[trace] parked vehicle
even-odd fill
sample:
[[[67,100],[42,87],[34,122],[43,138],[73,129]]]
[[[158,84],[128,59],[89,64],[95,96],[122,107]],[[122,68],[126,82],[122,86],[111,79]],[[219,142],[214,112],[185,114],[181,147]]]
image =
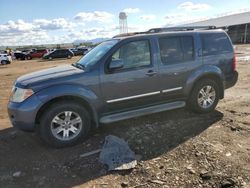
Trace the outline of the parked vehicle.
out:
[[[0,54],[0,64],[3,65],[7,64],[11,64],[12,60],[11,56],[7,54]]]
[[[75,48],[77,49],[73,49],[72,51],[74,54],[74,56],[79,56],[86,55],[88,53],[88,49],[86,48]]]
[[[51,59],[60,58],[71,58],[75,55],[74,54],[71,50],[67,49],[57,49],[49,53],[45,54],[44,54],[43,58],[46,59],[53,60]]]
[[[234,86],[239,76],[236,70],[236,60],[232,44],[227,34],[222,30],[210,30],[210,28],[184,28],[153,29],[147,32],[118,36],[97,46],[77,62],[71,65],[57,67],[37,72],[23,76],[17,79],[8,106],[9,117],[13,125],[23,130],[36,130],[44,141],[56,147],[62,147],[76,144],[86,137],[91,127],[98,127],[105,124],[139,116],[153,113],[185,107],[199,113],[207,113],[214,110],[219,100],[224,98],[224,90]]]
[[[27,59],[40,58],[41,58],[45,55],[43,54],[47,54],[49,51],[46,49],[42,49],[38,50],[34,50],[28,53],[27,55]]]
[[[14,52],[14,55],[15,59],[20,60],[26,60],[27,58],[27,54],[22,52]]]

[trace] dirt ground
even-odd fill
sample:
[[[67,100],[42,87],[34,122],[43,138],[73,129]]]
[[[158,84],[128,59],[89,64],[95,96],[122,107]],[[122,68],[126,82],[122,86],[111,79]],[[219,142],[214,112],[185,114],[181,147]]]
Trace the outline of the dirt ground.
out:
[[[225,98],[219,104],[216,110],[210,114],[200,115],[189,112],[184,109],[177,110],[155,114],[111,124],[93,132],[87,141],[74,147],[63,149],[54,149],[44,145],[34,133],[25,133],[12,128],[7,115],[7,104],[12,85],[17,77],[26,73],[58,65],[71,63],[77,61],[78,57],[68,60],[44,61],[39,60],[23,61],[15,61],[10,65],[0,66],[0,187],[128,187],[219,187],[250,187],[250,68],[250,61],[239,61],[237,66],[240,76],[236,86],[226,91]],[[84,153],[101,148],[105,137],[110,134],[126,139],[134,152],[143,156],[134,170],[119,172],[107,172],[105,167],[98,163],[98,154],[83,158],[79,156]],[[237,46],[236,50],[238,57],[250,55],[250,46]]]

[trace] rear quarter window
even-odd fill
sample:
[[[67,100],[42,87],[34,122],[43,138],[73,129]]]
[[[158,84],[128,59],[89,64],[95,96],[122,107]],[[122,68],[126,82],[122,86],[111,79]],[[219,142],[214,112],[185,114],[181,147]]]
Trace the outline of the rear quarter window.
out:
[[[202,33],[201,36],[202,44],[202,48],[203,54],[204,56],[213,55],[217,55],[223,53],[228,53],[233,51],[233,49],[231,43],[229,39],[225,33]]]

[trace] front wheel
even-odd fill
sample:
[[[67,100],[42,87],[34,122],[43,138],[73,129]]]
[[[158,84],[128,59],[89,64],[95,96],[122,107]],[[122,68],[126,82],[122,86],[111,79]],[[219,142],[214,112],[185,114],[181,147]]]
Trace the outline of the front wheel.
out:
[[[2,60],[1,63],[3,65],[5,65],[9,63],[5,60]]]
[[[90,127],[90,120],[89,113],[85,110],[83,106],[71,102],[63,103],[58,103],[51,105],[45,112],[42,116],[40,120],[40,124],[38,126],[38,132],[42,139],[47,143],[52,146],[57,147],[65,147],[77,144],[85,138],[88,134]]]
[[[205,79],[198,82],[193,89],[188,102],[188,107],[189,107],[194,111],[200,113],[207,113],[213,111],[216,107],[218,103],[219,99],[219,88],[218,84],[214,81],[209,79]]]

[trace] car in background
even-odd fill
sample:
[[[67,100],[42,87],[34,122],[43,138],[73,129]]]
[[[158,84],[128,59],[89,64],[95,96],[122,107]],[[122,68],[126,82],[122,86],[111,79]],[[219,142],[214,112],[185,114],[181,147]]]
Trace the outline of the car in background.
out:
[[[73,52],[75,56],[79,56],[86,55],[88,53],[89,49],[85,48],[74,48],[76,49],[72,49],[72,53]]]
[[[27,59],[27,54],[23,52],[17,52],[19,51],[15,52],[14,51],[14,55],[15,59],[19,60],[23,60]]]
[[[27,54],[27,59],[30,59],[28,60],[35,58],[42,58],[45,53],[46,55],[49,51],[46,49],[42,49],[38,50],[34,50]]]
[[[50,60],[58,58],[69,58],[69,59],[73,57],[74,55],[74,53],[69,49],[57,49],[49,53],[43,55],[43,59],[48,59]]]
[[[0,54],[0,63],[1,65],[10,64],[12,61],[12,59],[10,55],[6,54]]]

